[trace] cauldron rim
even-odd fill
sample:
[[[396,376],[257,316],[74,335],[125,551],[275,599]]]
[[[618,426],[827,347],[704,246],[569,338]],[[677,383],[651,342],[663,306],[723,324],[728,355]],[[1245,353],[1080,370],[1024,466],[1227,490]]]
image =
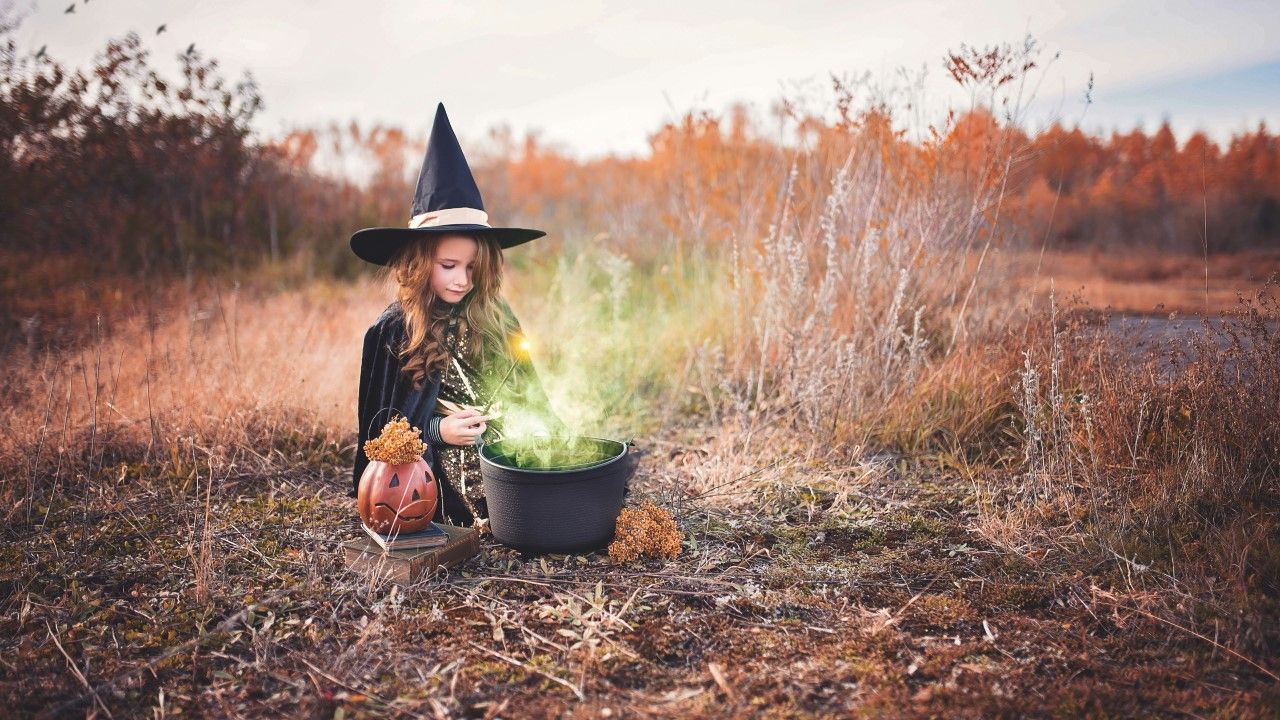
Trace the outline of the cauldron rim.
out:
[[[631,442],[584,436],[577,436],[604,446],[619,448],[616,456],[594,465],[577,469],[520,469],[496,462],[481,452],[481,474],[488,503],[490,526],[495,540],[526,553],[578,553],[603,548],[613,538],[618,515],[622,508],[629,478],[636,469],[638,459]]]
[[[584,439],[617,444],[622,448],[615,456],[595,464],[565,469],[530,469],[515,467],[498,463],[487,457],[483,449],[488,446],[503,443],[506,439],[483,445],[478,453],[481,463],[506,472],[532,475],[541,481],[552,480],[574,481],[582,479],[577,473],[594,473],[628,456],[630,448],[630,442],[592,436],[579,435],[574,437]]]

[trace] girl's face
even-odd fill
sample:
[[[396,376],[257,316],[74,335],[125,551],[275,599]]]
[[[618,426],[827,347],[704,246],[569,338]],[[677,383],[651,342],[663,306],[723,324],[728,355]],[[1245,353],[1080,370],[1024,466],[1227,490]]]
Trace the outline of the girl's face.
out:
[[[474,287],[473,270],[478,250],[476,240],[462,235],[446,235],[440,239],[435,249],[430,276],[430,287],[433,293],[444,301],[451,304],[457,303]]]

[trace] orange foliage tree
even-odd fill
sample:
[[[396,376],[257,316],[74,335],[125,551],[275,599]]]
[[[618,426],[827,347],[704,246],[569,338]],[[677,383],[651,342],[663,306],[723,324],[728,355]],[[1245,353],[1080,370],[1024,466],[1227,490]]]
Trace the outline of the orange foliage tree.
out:
[[[967,213],[981,228],[972,238],[1217,252],[1271,245],[1280,237],[1280,141],[1264,126],[1232,138],[1224,149],[1200,132],[1179,143],[1167,123],[1150,136],[1139,129],[1102,138],[1056,124],[1029,136],[1008,100],[1037,60],[1034,41],[1019,47],[976,49],[965,46],[945,57],[947,70],[975,99],[972,109],[910,141],[899,127],[890,102],[859,103],[851,86],[833,76],[834,117],[784,101],[772,109],[782,131],[764,132],[746,105],[735,105],[724,114],[692,110],[656,128],[641,156],[579,159],[533,132],[520,139],[501,126],[466,148],[494,221],[547,228],[551,247],[582,238],[609,244],[642,265],[686,262],[691,253],[745,254],[757,248],[774,222],[817,222],[816,204],[827,202],[840,169],[875,156],[875,198],[968,197],[973,206],[946,210]],[[250,76],[232,85],[219,77],[217,61],[185,52],[178,81],[158,77],[137,34],[110,43],[88,71],[68,71],[47,55],[19,52],[10,24],[0,21],[0,203],[6,266],[27,268],[33,284],[55,286],[58,273],[158,276],[244,267],[265,260],[300,258],[309,275],[351,276],[364,270],[345,245],[352,229],[403,222],[425,138],[385,125],[296,129],[276,138],[255,138],[248,125],[263,103]],[[906,226],[886,221],[898,209],[879,200],[866,206],[868,228]],[[12,308],[31,293],[12,282],[0,290]],[[8,331],[38,307],[29,303],[2,319]],[[806,262],[820,266],[828,249],[812,247]],[[861,238],[838,237],[834,249],[854,247]]]

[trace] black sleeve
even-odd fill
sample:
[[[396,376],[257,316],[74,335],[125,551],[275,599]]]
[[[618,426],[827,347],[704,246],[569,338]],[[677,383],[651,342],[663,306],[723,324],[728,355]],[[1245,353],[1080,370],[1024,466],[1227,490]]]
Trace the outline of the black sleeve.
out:
[[[443,417],[438,415],[433,415],[424,429],[424,439],[435,448],[438,449],[446,444],[443,439],[440,433],[440,423]]]
[[[402,364],[397,352],[403,341],[403,327],[394,315],[385,314],[366,331],[363,347],[357,409],[358,435],[352,478],[351,498],[356,496],[360,479],[369,461],[364,450],[364,444],[370,437],[380,434],[382,427],[396,414],[406,415],[413,409],[406,406],[412,388],[409,380],[401,375]]]

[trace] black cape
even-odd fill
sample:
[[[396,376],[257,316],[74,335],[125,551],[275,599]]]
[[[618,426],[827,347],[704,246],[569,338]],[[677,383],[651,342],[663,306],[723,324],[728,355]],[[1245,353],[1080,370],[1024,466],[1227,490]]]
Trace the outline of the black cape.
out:
[[[405,416],[413,427],[425,429],[435,407],[441,384],[440,372],[436,369],[421,387],[415,388],[410,378],[402,373],[403,363],[398,354],[407,337],[403,312],[398,300],[390,304],[367,330],[364,338],[357,407],[358,435],[350,496],[356,497],[360,478],[369,462],[363,443],[381,432],[383,426],[396,414]],[[470,525],[473,521],[454,488],[449,486],[433,447],[429,442],[424,454],[438,482],[440,497],[435,514],[435,521]],[[536,408],[553,423],[552,433],[566,432],[566,427],[552,411],[543,388],[530,361],[524,358],[513,373],[518,376],[507,387],[524,387],[524,394],[514,400],[526,406]],[[502,307],[519,332],[519,324],[508,306],[503,302]],[[464,517],[445,517],[443,510],[447,504],[452,514],[460,508]]]

